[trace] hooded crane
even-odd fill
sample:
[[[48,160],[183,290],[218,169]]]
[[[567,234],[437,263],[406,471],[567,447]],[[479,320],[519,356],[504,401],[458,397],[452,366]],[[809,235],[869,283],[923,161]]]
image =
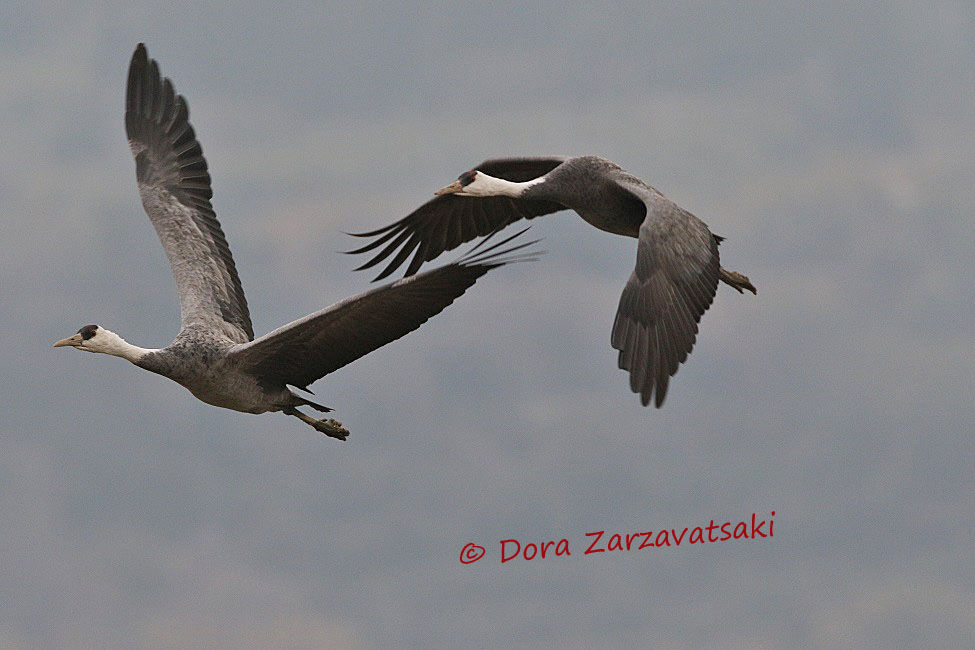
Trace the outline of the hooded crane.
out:
[[[83,326],[76,334],[53,344],[122,357],[138,366],[175,380],[207,404],[255,414],[276,410],[298,418],[330,437],[345,440],[349,432],[335,419],[315,419],[297,409],[303,405],[325,413],[333,410],[291,392],[288,385],[307,391],[308,384],[407,334],[447,307],[489,270],[530,256],[508,254],[533,242],[498,250],[496,245],[477,253],[476,249],[452,264],[354,296],[254,339],[247,304],[228,244],[210,202],[212,193],[207,164],[188,118],[188,105],[182,96],[176,96],[170,79],[161,79],[157,62],[148,59],[144,44],[137,45],[128,73],[125,120],[127,136],[136,162],[136,175],[142,202],[169,258],[180,302],[181,328],[173,343],[162,349],[145,349],[128,343],[120,336],[97,325]]]
[[[393,256],[376,281],[389,275],[413,254],[405,276],[414,274],[424,262],[479,236],[490,236],[515,221],[569,209],[600,230],[638,239],[636,267],[623,290],[611,335],[611,345],[619,351],[618,366],[630,373],[630,386],[646,407],[654,395],[657,408],[664,402],[670,376],[674,375],[693,347],[700,318],[712,302],[719,279],[743,293],[743,289],[758,293],[746,276],[720,268],[718,246],[723,238],[712,234],[702,221],[612,162],[593,156],[490,159],[459,177],[457,181],[436,192],[437,196],[397,222],[377,230],[352,235],[376,239],[350,254],[364,253],[383,246],[377,255],[356,270],[367,269]]]

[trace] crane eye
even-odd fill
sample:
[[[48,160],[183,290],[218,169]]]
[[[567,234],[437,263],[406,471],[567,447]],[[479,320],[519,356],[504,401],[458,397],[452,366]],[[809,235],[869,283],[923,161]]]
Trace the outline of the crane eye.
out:
[[[466,186],[473,182],[475,178],[476,174],[476,170],[471,170],[464,173],[458,177],[458,179],[462,186]]]
[[[82,340],[88,340],[92,338],[95,334],[98,328],[98,325],[88,325],[79,329],[78,333],[82,335]]]

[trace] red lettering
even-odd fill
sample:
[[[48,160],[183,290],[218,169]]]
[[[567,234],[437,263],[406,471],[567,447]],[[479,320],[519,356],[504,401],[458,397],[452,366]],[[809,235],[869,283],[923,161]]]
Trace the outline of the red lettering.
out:
[[[599,541],[604,532],[605,531],[596,531],[598,532],[588,533],[585,535],[588,537],[595,535],[596,537],[587,549],[584,554],[596,553],[605,551],[605,549],[594,549],[595,546]]]
[[[732,538],[732,534],[727,529],[726,527],[730,526],[730,522],[726,522],[721,525],[720,529],[724,536],[719,541],[725,541]]]
[[[541,545],[541,558],[544,559],[545,557],[546,552],[547,548],[555,544],[555,542],[554,541],[550,541]]]
[[[656,531],[611,533],[606,543],[602,541],[606,531],[602,530],[585,533],[586,537],[592,538],[583,555],[608,552],[640,550],[651,547],[680,546],[686,539],[688,545],[710,543],[735,539],[756,539],[774,536],[774,517],[777,511],[771,510],[769,519],[759,521],[757,512],[751,513],[751,520],[727,521],[719,525],[712,518],[706,526],[675,528]],[[522,556],[526,562],[538,558],[545,559],[553,554],[558,557],[571,555],[568,539],[552,540],[543,542],[522,544],[519,540],[513,538],[500,541],[501,549],[501,564]]]
[[[558,543],[556,546],[556,556],[558,557],[564,554],[564,555],[571,556],[571,554],[569,550],[568,541],[567,539],[563,538]]]
[[[751,519],[751,535],[752,539],[756,539],[756,535],[763,537],[764,539],[767,535],[761,531],[766,522],[764,519],[756,528],[756,515],[757,514],[753,513]]]
[[[715,520],[711,519],[709,525],[707,528],[708,534],[708,541],[710,542],[714,542],[719,540],[716,539],[712,539],[712,532],[716,527],[714,523],[714,521]]]
[[[681,533],[679,537],[677,535],[676,530],[672,529],[671,531],[674,537],[676,546],[679,546],[681,542],[683,537],[687,532],[688,528],[686,526]]]
[[[510,539],[506,540],[503,540],[500,542],[501,546],[501,553],[502,557],[501,562],[502,563],[517,557],[520,551],[520,543],[515,539]],[[510,556],[505,556],[505,545],[510,542],[515,544],[516,548],[515,552]]]

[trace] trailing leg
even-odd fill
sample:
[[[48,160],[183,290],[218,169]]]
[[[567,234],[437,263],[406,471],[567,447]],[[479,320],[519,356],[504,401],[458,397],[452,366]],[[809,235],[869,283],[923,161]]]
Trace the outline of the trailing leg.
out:
[[[719,279],[723,282],[735,288],[739,293],[743,293],[743,289],[746,289],[757,295],[757,290],[750,281],[747,276],[737,272],[728,271],[720,267],[719,272]]]
[[[341,423],[333,419],[316,419],[306,414],[299,411],[293,407],[287,407],[281,410],[283,413],[297,417],[317,430],[327,436],[345,441],[350,432],[343,427]]]

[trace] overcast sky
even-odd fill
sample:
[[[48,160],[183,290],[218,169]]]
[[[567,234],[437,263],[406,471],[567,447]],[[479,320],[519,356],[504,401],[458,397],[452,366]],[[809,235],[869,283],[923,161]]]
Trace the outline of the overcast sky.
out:
[[[0,646],[533,646],[655,644],[664,647],[963,647],[975,636],[973,455],[975,131],[975,10],[968,2],[886,3],[864,10],[847,3],[534,3],[287,5],[185,2],[84,5],[16,1],[0,7],[0,382]],[[723,234],[722,265],[746,273],[760,289],[756,297],[721,287],[662,410],[641,407],[608,342],[614,311],[635,259],[635,242],[595,230],[570,212],[539,219],[533,229],[548,252],[541,261],[495,270],[423,328],[316,383],[312,388],[353,434],[342,444],[280,414],[247,415],[204,405],[176,384],[115,359],[50,348],[85,324],[97,323],[144,347],[164,347],[178,331],[178,308],[167,261],[139,201],[122,122],[126,66],[140,40],[186,98],[213,177],[214,205],[232,246],[258,334],[369,287],[343,232],[373,229],[400,217],[483,158],[502,155],[598,154],[642,177]],[[765,519],[775,510],[773,537],[585,554],[594,531],[631,533]],[[501,539],[539,543],[565,538],[572,555],[501,562]],[[458,561],[468,542],[486,549],[476,564]]]

